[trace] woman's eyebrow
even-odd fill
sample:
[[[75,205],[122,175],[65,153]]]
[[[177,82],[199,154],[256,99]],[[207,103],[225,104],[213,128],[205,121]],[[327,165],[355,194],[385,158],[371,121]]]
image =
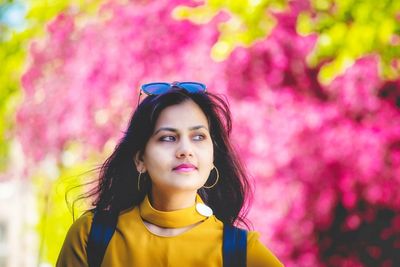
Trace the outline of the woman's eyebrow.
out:
[[[179,132],[179,130],[175,128],[169,127],[162,127],[160,128],[154,132],[154,136],[155,135],[160,132],[162,131]],[[197,125],[199,126],[194,126],[189,128],[190,131],[197,130],[203,128],[207,130],[208,132],[208,128],[202,125]]]

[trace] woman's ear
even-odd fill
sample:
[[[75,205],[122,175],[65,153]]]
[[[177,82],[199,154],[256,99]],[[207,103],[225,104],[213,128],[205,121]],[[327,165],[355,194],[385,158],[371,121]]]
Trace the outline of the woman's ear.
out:
[[[146,169],[145,164],[143,160],[143,156],[141,152],[139,151],[135,154],[134,161],[137,171],[142,173],[146,172]]]

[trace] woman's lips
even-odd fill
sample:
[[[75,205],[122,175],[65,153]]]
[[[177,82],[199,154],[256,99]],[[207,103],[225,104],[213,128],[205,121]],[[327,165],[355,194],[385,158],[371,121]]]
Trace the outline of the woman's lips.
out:
[[[189,172],[193,171],[197,169],[193,164],[183,164],[179,165],[177,167],[173,168],[174,171],[183,172]]]

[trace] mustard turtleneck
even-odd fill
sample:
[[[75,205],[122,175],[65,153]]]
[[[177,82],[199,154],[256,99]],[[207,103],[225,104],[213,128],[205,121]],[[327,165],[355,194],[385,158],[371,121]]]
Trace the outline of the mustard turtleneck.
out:
[[[183,266],[194,267],[222,267],[222,239],[223,223],[214,216],[211,209],[205,205],[199,196],[197,196],[195,205],[184,209],[173,211],[160,211],[153,208],[147,196],[139,206],[124,211],[120,213],[116,230],[108,246],[101,267],[141,266],[162,267],[179,267]],[[93,213],[86,213],[73,223],[68,232],[57,261],[56,267],[74,267],[87,266],[86,246],[93,216]],[[283,267],[282,263],[259,241],[259,234],[251,230],[248,234],[247,249],[247,267]],[[175,236],[161,236],[149,231],[146,227],[144,220],[161,227],[174,228],[183,227],[197,223],[193,228]]]
[[[201,196],[197,195],[195,204],[190,207],[178,210],[172,211],[160,211],[154,208],[151,204],[147,195],[139,206],[139,210],[141,218],[155,225],[166,228],[176,228],[185,227],[203,221],[212,215],[212,210],[202,202]]]

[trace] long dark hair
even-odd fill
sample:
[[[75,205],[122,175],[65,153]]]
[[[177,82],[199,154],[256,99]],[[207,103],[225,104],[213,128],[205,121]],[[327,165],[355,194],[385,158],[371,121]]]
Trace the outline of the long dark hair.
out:
[[[137,185],[139,174],[134,163],[134,157],[138,152],[143,153],[146,145],[154,130],[155,124],[161,112],[167,107],[179,104],[185,101],[194,101],[201,109],[207,118],[214,148],[214,165],[218,168],[220,176],[218,183],[210,189],[201,188],[198,191],[204,202],[212,208],[216,217],[224,223],[233,224],[240,223],[248,227],[246,219],[247,209],[246,201],[251,197],[251,188],[243,166],[230,142],[229,137],[232,128],[231,115],[228,104],[222,97],[208,92],[202,93],[190,93],[184,90],[172,90],[161,95],[154,95],[146,97],[132,115],[128,128],[112,154],[101,166],[98,185],[88,193],[86,197],[94,197],[93,210],[105,210],[120,211],[138,205],[151,190],[151,179],[141,179],[140,192]],[[206,184],[213,184],[216,175],[210,175]]]

